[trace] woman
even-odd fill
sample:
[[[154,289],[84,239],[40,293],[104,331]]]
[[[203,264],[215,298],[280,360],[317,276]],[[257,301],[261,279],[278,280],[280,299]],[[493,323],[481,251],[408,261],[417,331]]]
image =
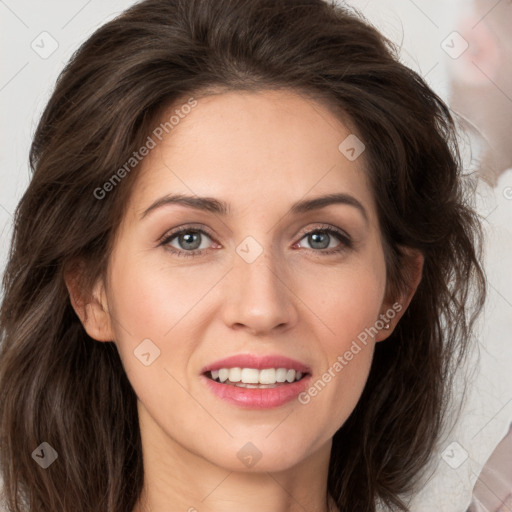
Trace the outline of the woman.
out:
[[[399,63],[393,47],[374,29],[348,10],[321,1],[229,0],[145,0],[99,29],[77,52],[63,72],[39,124],[30,153],[34,176],[17,212],[11,257],[5,274],[0,369],[1,465],[8,511],[216,511],[375,510],[379,506],[404,510],[438,437],[449,400],[453,371],[466,354],[471,326],[483,300],[484,282],[479,260],[479,226],[461,170],[453,123],[447,108],[419,76]]]

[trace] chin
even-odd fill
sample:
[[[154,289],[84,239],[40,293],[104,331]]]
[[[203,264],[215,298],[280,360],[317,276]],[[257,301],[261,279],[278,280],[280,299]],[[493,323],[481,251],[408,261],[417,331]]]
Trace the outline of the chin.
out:
[[[211,462],[230,471],[247,473],[278,472],[289,470],[310,458],[314,451],[313,447],[306,449],[307,443],[305,439],[298,438],[294,440],[277,436],[272,440],[253,436],[251,440],[244,441],[236,440],[222,452],[213,457],[211,453],[207,455]]]

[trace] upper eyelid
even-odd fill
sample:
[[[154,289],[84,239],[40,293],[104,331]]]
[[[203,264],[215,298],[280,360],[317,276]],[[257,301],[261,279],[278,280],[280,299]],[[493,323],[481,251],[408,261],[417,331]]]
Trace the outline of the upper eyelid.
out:
[[[196,225],[192,224],[188,225],[179,226],[168,231],[167,231],[160,237],[159,242],[162,243],[169,239],[174,237],[178,235],[183,232],[192,231],[198,231],[205,234],[211,238],[215,240],[215,236],[205,227],[201,225]]]

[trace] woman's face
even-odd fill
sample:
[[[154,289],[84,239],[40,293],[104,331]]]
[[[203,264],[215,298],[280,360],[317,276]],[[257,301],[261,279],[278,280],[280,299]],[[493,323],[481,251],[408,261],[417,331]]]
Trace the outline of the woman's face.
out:
[[[194,108],[180,110],[179,122],[160,139],[143,160],[109,263],[106,294],[112,334],[138,401],[142,437],[150,437],[163,455],[180,452],[233,471],[276,471],[289,468],[318,453],[329,453],[331,437],[352,412],[366,383],[376,339],[368,334],[391,305],[384,302],[386,274],[382,244],[374,201],[365,174],[361,142],[325,107],[289,91],[268,91],[256,93],[231,92],[200,99]],[[315,201],[328,195],[338,195],[338,201]],[[376,340],[382,339],[389,333],[382,329]],[[229,379],[221,384],[211,378]]]

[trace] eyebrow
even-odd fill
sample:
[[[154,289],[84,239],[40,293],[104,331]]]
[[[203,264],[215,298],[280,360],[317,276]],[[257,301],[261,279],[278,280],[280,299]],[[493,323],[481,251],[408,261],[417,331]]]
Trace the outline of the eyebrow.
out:
[[[141,214],[141,220],[147,216],[151,212],[164,206],[175,204],[199,210],[206,211],[223,216],[229,215],[231,211],[229,204],[223,201],[210,197],[189,196],[181,194],[170,194],[156,200]],[[351,195],[344,193],[335,193],[326,195],[311,199],[298,201],[291,206],[290,213],[297,215],[326,207],[335,204],[341,204],[351,206],[357,209],[368,223],[368,214],[361,202]]]

